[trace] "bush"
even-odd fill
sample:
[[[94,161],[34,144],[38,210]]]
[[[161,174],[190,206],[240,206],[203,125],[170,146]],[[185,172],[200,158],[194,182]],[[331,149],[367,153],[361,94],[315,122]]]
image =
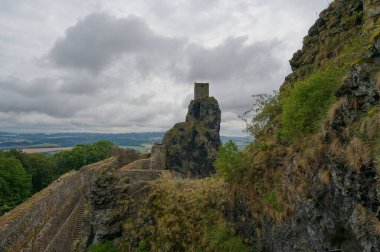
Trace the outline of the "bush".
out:
[[[138,247],[136,248],[136,252],[146,252],[150,251],[149,245],[146,241],[146,239],[145,241],[144,239],[140,241]]]
[[[111,241],[104,241],[104,242],[96,244],[97,245],[92,245],[89,247],[87,251],[90,252],[117,252],[116,248],[113,245]]]
[[[275,211],[280,212],[283,210],[284,206],[284,205],[278,202],[277,198],[277,194],[276,190],[272,189],[274,190],[272,190],[266,194],[266,195],[263,199],[263,203],[266,204],[270,205]]]
[[[234,230],[225,223],[216,223],[218,224],[214,225],[212,229],[210,230],[211,232],[207,234],[209,241],[209,247],[211,251],[240,252],[247,251],[251,251],[249,247],[245,245],[243,241],[240,237],[236,236]]]
[[[271,121],[273,122],[276,117],[280,112],[279,94],[278,91],[273,91],[273,94],[257,94],[252,96],[255,100],[255,102],[250,110],[246,111],[242,117],[241,117],[246,124],[246,127],[244,131],[253,136],[257,138],[263,135],[265,129]],[[244,117],[250,114],[253,114],[253,118],[249,120]]]
[[[329,67],[323,70],[311,74],[306,80],[296,82],[292,88],[290,88],[281,96],[280,101],[282,109],[281,120],[281,128],[278,133],[279,139],[291,142],[308,133],[312,133],[320,123],[321,120],[326,113],[329,107],[336,100],[335,93],[339,86],[344,72],[341,68]]]
[[[237,146],[233,141],[229,141],[219,149],[218,156],[215,165],[218,172],[226,181],[230,181],[236,178],[242,178],[242,173],[246,168],[247,160],[242,152],[239,151]]]

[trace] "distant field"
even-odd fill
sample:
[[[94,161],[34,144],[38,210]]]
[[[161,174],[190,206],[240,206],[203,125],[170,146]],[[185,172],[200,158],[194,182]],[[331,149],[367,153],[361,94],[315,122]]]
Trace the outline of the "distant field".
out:
[[[64,151],[73,149],[73,147],[55,147],[51,148],[29,148],[21,149],[23,152],[28,153],[42,153],[51,152]]]
[[[131,149],[135,150],[139,152],[147,153],[150,152],[151,147],[152,146],[150,145],[145,146],[147,145],[142,144],[144,145],[140,146],[142,145],[138,146],[129,146],[131,145],[125,146],[117,146],[124,149]],[[150,146],[149,148],[148,146],[149,146]]]
[[[0,132],[0,150],[20,149],[28,153],[42,153],[45,155],[52,155],[60,151],[69,150],[73,147],[68,146],[75,146],[79,144],[87,144],[94,143],[101,140],[107,140],[112,142],[119,147],[131,148],[144,153],[150,152],[151,146],[156,142],[161,142],[165,132],[152,132],[107,134],[99,133],[54,133],[48,134],[40,133],[28,134],[4,132]],[[247,137],[221,136],[222,143],[225,143],[231,140],[237,144],[240,149],[242,149],[254,139]]]

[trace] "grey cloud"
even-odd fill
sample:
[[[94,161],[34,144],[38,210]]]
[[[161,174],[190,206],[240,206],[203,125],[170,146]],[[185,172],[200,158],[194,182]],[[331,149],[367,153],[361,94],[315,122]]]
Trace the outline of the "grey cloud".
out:
[[[74,115],[77,111],[86,106],[86,99],[82,97],[66,95],[58,92],[58,80],[53,78],[37,78],[30,81],[25,81],[13,78],[9,78],[5,80],[0,80],[0,87],[1,85],[0,94],[0,112],[13,112],[17,113],[36,112],[56,117],[69,117]]]
[[[111,86],[112,82],[108,83],[108,86],[105,82],[105,81],[86,74],[79,74],[73,77],[71,76],[65,76],[65,77],[61,79],[61,84],[60,82],[59,90],[63,93],[75,95],[94,95],[101,89],[103,89]]]
[[[103,13],[96,13],[87,16],[74,26],[67,29],[64,38],[58,40],[50,51],[49,56],[54,63],[61,67],[75,69],[82,69],[89,70],[93,72],[99,72],[102,70],[116,58],[120,57],[124,53],[129,55],[130,57],[134,57],[139,54],[154,54],[158,52],[163,53],[170,51],[172,47],[176,47],[177,41],[166,37],[155,34],[142,19],[132,16],[125,18],[116,18]]]
[[[144,105],[155,96],[153,93],[147,93],[142,95],[141,95],[137,97],[131,99],[130,102],[130,103],[138,106],[143,105]]]
[[[190,70],[188,76],[188,80],[207,79],[211,79],[217,81],[221,80],[242,79],[250,80],[261,77],[263,73],[267,73],[269,68],[273,71],[277,71],[280,67],[279,60],[272,55],[273,49],[281,45],[279,41],[273,41],[259,42],[246,45],[247,37],[228,37],[223,43],[216,47],[208,49],[204,48],[195,48],[190,56]]]
[[[1,35],[0,51],[3,56],[0,62],[0,127],[27,129],[33,126],[37,130],[129,131],[134,130],[165,130],[176,122],[184,120],[187,107],[192,96],[192,83],[196,81],[207,81],[211,83],[211,94],[217,98],[222,109],[223,125],[222,132],[239,132],[241,123],[237,117],[252,105],[251,94],[265,92],[278,88],[288,70],[288,59],[302,40],[318,9],[322,8],[326,1],[295,0],[284,4],[284,0],[249,0],[221,1],[183,0],[179,1],[165,0],[122,1],[88,0],[79,2],[70,0],[54,3],[38,0],[32,4],[17,0],[0,3],[0,12],[4,14],[0,19]],[[36,65],[34,60],[44,56],[44,64]]]

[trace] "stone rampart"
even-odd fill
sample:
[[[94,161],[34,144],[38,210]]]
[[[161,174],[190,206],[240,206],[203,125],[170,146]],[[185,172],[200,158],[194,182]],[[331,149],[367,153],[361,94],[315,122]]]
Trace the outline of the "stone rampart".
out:
[[[151,159],[152,158],[145,158],[147,159],[143,159],[137,160],[129,164],[122,167],[121,170],[139,169],[150,169]]]
[[[88,197],[90,184],[100,173],[103,169],[117,165],[114,157],[101,162],[80,168],[80,171],[72,171],[62,176],[59,180],[55,181],[50,185],[10,212],[0,217],[0,251],[10,252],[17,251],[31,251],[35,252],[48,251],[66,251],[72,242],[72,234],[73,230],[69,228],[65,228],[65,223],[71,222],[71,224],[66,226],[71,226],[75,219],[75,211],[82,197]],[[57,234],[60,235],[59,239],[55,239]]]

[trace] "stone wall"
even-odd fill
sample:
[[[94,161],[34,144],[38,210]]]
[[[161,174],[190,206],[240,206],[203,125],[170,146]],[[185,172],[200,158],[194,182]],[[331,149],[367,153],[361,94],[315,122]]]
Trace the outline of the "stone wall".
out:
[[[59,181],[55,181],[50,185],[10,212],[0,217],[0,251],[33,251],[37,252],[46,251],[66,251],[72,242],[72,235],[73,229],[67,228],[75,223],[75,211],[82,197],[88,197],[90,184],[106,167],[115,166],[116,162],[115,158],[111,158],[104,161],[84,167],[79,171],[72,171],[62,176]],[[59,239],[55,237],[59,233]],[[70,225],[63,224],[70,222]]]
[[[150,169],[155,170],[165,170],[166,168],[166,153],[165,146],[161,144],[155,144],[152,146],[151,155]]]
[[[149,158],[145,158],[147,159],[140,159],[133,162],[122,167],[121,170],[126,170],[135,169],[139,170],[144,169],[150,169],[151,159]]]
[[[73,235],[76,225],[78,218],[79,212],[81,207],[84,202],[83,200],[79,200],[69,216],[67,217],[65,221],[61,226],[59,230],[51,241],[46,249],[46,251],[71,251],[73,240]]]
[[[138,151],[131,149],[114,148],[112,151],[112,155],[117,157],[117,168],[120,168],[137,160],[142,159],[149,158],[150,156],[150,154],[140,153]]]

